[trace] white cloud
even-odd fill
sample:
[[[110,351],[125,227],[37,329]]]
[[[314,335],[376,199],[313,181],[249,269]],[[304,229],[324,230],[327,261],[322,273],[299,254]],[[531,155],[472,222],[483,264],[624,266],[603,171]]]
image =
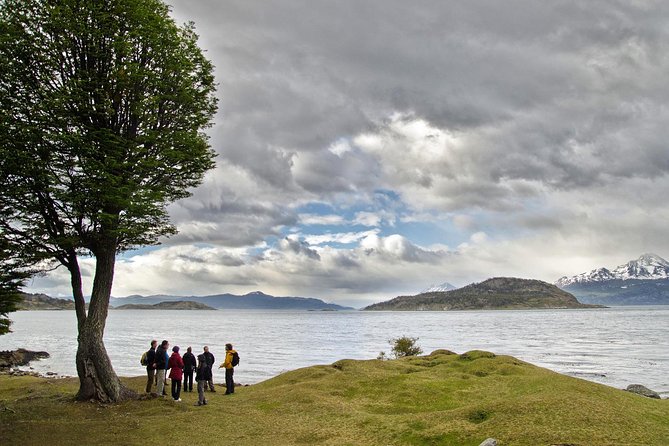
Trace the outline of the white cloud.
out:
[[[377,213],[369,212],[358,212],[355,217],[354,221],[356,225],[357,224],[365,226],[375,227],[380,225],[383,219],[382,216]]]
[[[299,223],[303,225],[342,225],[346,223],[346,221],[341,215],[331,214],[326,215],[314,214],[299,214]]]
[[[473,234],[472,234],[470,238],[471,242],[476,244],[480,244],[486,242],[488,238],[487,234],[484,232],[477,232]]]
[[[329,146],[328,150],[329,150],[334,154],[341,158],[344,154],[351,151],[352,149],[348,141],[344,139],[340,139]]]
[[[370,234],[361,241],[360,246],[363,251],[368,255],[377,255],[391,261],[401,260],[405,262],[426,263],[438,261],[439,258],[447,253],[429,251],[413,244],[407,239],[399,234],[394,234],[387,237],[381,237],[376,234]]]
[[[452,221],[455,226],[456,227],[464,230],[468,230],[476,227],[476,222],[474,218],[468,215],[461,214],[457,214],[452,217]]]
[[[371,212],[365,211],[357,212],[352,223],[358,225],[373,227],[378,227],[385,224],[391,227],[395,226],[397,218],[393,212],[385,210]]]
[[[310,245],[320,245],[328,243],[333,243],[348,244],[357,242],[366,238],[371,235],[375,235],[379,232],[375,228],[375,230],[359,232],[336,233],[332,233],[317,235],[310,235],[304,236],[304,240]]]

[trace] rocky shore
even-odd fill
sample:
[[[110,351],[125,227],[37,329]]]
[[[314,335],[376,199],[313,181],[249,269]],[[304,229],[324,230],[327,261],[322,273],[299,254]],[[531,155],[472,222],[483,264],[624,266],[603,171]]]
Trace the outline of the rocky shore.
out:
[[[625,390],[629,392],[633,393],[649,398],[657,399],[661,399],[661,396],[657,392],[653,391],[642,385],[638,384],[633,384],[628,386]]]
[[[42,351],[32,351],[20,348],[12,351],[0,351],[0,374],[21,375],[33,375],[38,376],[37,372],[27,371],[23,371],[16,368],[19,367],[28,365],[31,361],[49,358],[50,356],[48,352]]]

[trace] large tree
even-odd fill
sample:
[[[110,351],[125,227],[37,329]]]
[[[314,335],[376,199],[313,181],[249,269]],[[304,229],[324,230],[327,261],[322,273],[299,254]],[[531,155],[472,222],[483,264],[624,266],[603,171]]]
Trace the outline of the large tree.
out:
[[[203,131],[210,124],[216,108],[213,68],[198,46],[192,24],[177,26],[169,16],[169,8],[159,0],[0,0],[0,235],[23,248],[20,256],[50,268],[54,261],[69,270],[78,324],[77,372],[81,383],[77,398],[116,402],[133,394],[119,383],[102,341],[118,252],[158,242],[159,238],[176,233],[165,209],[170,202],[189,196],[189,190],[201,183],[204,173],[214,166],[214,154]],[[81,256],[94,256],[95,268],[88,311],[85,305],[80,264]]]

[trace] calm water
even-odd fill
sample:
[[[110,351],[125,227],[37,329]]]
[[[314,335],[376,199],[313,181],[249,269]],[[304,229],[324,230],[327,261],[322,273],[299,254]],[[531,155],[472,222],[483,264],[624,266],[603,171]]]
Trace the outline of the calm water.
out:
[[[426,353],[443,347],[460,353],[476,348],[509,355],[566,374],[621,388],[638,382],[669,397],[669,306],[574,310],[427,312],[355,312],[259,311],[110,311],[104,341],[118,375],[129,376],[143,374],[138,358],[148,347],[151,339],[168,339],[171,345],[180,345],[183,353],[190,344],[197,354],[208,344],[219,362],[223,359],[224,343],[231,342],[240,353],[241,362],[234,375],[239,383],[255,383],[292,369],[318,364],[329,364],[343,358],[372,359],[382,350],[389,352],[388,339],[404,335],[420,338],[418,343]],[[14,333],[0,337],[0,350],[22,348],[50,351],[52,358],[30,364],[41,373],[51,371],[63,375],[75,375],[76,319],[73,311],[12,312]]]

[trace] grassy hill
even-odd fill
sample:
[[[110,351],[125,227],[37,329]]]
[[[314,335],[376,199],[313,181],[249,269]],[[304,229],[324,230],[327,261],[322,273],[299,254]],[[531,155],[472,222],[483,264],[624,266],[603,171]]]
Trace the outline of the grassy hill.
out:
[[[180,403],[167,400],[132,401],[112,406],[72,402],[78,384],[76,379],[49,380],[30,377],[0,376],[0,438],[9,444],[30,445],[34,444],[143,445],[152,443],[202,445],[234,444],[239,445],[330,445],[335,446],[396,445],[442,445],[477,446],[488,437],[497,438],[501,446],[570,444],[575,445],[665,445],[669,434],[669,400],[654,400],[602,385],[561,375],[509,357],[474,351],[459,355],[441,349],[427,356],[388,361],[372,360],[342,360],[333,364],[295,370],[256,385],[240,388],[231,396],[207,393],[209,405],[195,408],[196,393],[186,393]],[[144,384],[144,377],[125,381],[139,392]],[[243,380],[243,367],[235,374]]]
[[[563,308],[588,308],[594,306],[582,304],[571,294],[551,284],[538,280],[511,278],[492,278],[480,283],[472,284],[458,289],[445,292],[430,292],[412,296],[400,296],[391,300],[367,306],[364,310],[426,310],[439,311],[443,310],[540,309]]]

